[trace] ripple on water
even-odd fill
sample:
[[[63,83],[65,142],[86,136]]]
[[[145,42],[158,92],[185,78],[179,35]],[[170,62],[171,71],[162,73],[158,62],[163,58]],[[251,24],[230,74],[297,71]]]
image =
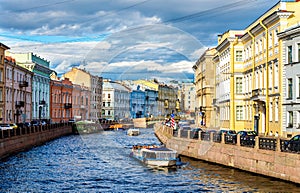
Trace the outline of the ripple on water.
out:
[[[24,152],[0,162],[0,192],[271,192],[275,189],[282,192],[286,191],[293,192],[299,191],[296,185],[268,178],[255,175],[225,167],[183,157],[181,161],[188,163],[182,167],[174,168],[155,168],[146,166],[137,160],[129,156],[132,145],[136,144],[149,143],[160,144],[154,135],[153,129],[141,129],[141,135],[133,137],[126,136],[126,132],[121,132],[109,131],[98,134],[70,136],[60,138],[50,142],[42,146],[33,148],[30,151]]]

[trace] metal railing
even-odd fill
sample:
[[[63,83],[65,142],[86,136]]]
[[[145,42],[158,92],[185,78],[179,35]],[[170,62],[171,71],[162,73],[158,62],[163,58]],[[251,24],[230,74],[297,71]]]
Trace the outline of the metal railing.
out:
[[[252,148],[268,150],[272,151],[276,151],[294,153],[300,153],[300,143],[291,147],[286,145],[289,140],[285,138],[272,137],[260,136],[249,136],[231,135],[221,134],[213,132],[199,132],[199,137],[195,137],[192,135],[190,130],[182,130],[180,129],[173,132],[173,136],[176,137],[190,139],[192,140],[209,141],[216,143],[221,143],[230,145],[234,145]],[[170,126],[169,129],[173,129]]]
[[[72,123],[53,123],[55,124],[50,124],[34,126],[28,126],[30,127],[24,126],[19,126],[18,128],[10,129],[4,129],[6,130],[0,129],[0,139],[10,138],[11,137],[25,135],[38,132],[42,132],[47,130],[51,130],[59,128],[62,128],[66,126],[72,126]]]

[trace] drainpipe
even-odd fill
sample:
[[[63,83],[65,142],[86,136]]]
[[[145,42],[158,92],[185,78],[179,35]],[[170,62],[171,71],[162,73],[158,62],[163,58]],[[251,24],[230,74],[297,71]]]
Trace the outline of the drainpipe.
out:
[[[248,30],[248,34],[251,36],[252,40],[252,49],[253,47],[252,52],[252,91],[254,86],[255,81],[254,77],[255,73],[255,38],[253,34],[249,31]],[[252,107],[252,117],[254,117],[254,113],[256,109],[255,109],[253,100],[251,103]],[[252,128],[256,127],[255,126],[255,121],[252,121]],[[260,132],[258,131],[257,131],[258,133]]]
[[[234,46],[238,44],[238,38],[237,36],[231,45],[230,52],[231,58],[231,62],[230,79],[230,129],[235,130],[235,101],[234,103],[235,97],[235,84],[234,69],[235,57],[234,50]]]
[[[266,83],[266,105],[265,103],[266,111],[266,115],[265,119],[266,121],[265,125],[266,125],[265,131],[265,135],[267,135],[269,132],[269,70],[268,66],[269,54],[269,50],[268,52],[269,46],[268,29],[262,22],[260,19],[260,25],[265,29],[266,37],[266,80],[267,78]]]

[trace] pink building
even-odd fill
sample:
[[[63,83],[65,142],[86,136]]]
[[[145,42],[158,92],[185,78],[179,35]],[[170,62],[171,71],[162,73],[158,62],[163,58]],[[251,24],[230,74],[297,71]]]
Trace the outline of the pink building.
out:
[[[4,62],[5,85],[4,86],[4,100],[3,123],[12,123],[29,122],[32,118],[32,110],[31,112],[32,106],[32,85],[33,73],[26,69],[16,64],[15,59],[11,58],[13,57],[6,56]]]

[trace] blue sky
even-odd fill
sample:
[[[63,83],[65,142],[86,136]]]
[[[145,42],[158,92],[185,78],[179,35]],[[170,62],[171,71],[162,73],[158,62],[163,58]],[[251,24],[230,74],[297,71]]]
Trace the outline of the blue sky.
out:
[[[231,29],[243,29],[278,2],[278,0],[229,0],[225,1],[217,0],[163,0],[113,0],[56,0],[52,1],[40,0],[2,0],[0,6],[1,15],[0,28],[0,42],[10,47],[10,52],[32,52],[50,61],[52,67],[58,74],[62,74],[74,66],[84,68],[94,74],[105,78],[118,79],[158,78],[160,80],[192,80],[193,76],[192,67],[206,48],[217,46],[217,35]]]

